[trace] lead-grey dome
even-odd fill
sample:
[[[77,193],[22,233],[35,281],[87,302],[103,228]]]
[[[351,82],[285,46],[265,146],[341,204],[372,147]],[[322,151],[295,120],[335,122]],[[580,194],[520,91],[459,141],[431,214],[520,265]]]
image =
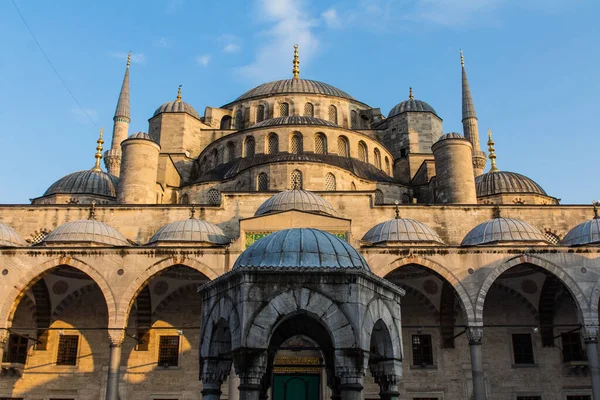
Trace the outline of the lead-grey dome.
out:
[[[170,223],[162,227],[153,235],[148,244],[152,244],[160,242],[174,242],[179,243],[183,242],[196,243],[204,243],[222,245],[230,243],[231,239],[225,235],[221,228],[206,221],[194,218],[187,219]]]
[[[425,224],[418,221],[406,218],[398,218],[383,222],[374,226],[363,236],[362,240],[374,244],[389,242],[421,243],[440,244],[444,244],[443,240],[439,236],[439,235]]]
[[[504,171],[496,171],[494,172],[489,172],[476,177],[475,180],[477,197],[481,197],[505,193],[535,194],[547,196],[547,194],[541,186],[531,179],[523,175],[517,173]]]
[[[255,213],[255,216],[258,216],[274,212],[278,212],[292,210],[297,210],[335,216],[337,214],[332,205],[320,196],[311,192],[304,190],[293,189],[281,192],[271,197],[262,204]]]
[[[469,141],[464,136],[459,133],[454,132],[450,132],[443,135],[435,142],[437,142],[445,140],[454,139],[466,140]]]
[[[253,244],[241,254],[234,264],[233,269],[244,267],[265,268],[341,268],[370,270],[367,263],[360,253],[345,241],[327,232],[310,228],[292,228],[273,233],[259,240]]]
[[[52,184],[46,191],[43,196],[47,196],[57,194],[88,194],[116,198],[116,188],[118,184],[118,178],[103,171],[89,170],[84,170],[69,174]]]
[[[114,246],[129,246],[130,244],[122,234],[114,228],[107,224],[93,219],[79,220],[68,222],[59,226],[46,236],[42,243],[51,244],[91,243],[96,244]]]
[[[0,247],[11,247],[24,246],[28,244],[25,241],[12,227],[6,224],[0,222]]]
[[[200,120],[201,119],[199,115],[195,109],[189,104],[182,101],[176,100],[165,103],[155,110],[153,117],[154,117],[162,113],[186,113]]]
[[[252,128],[265,127],[281,125],[307,125],[326,126],[335,127],[339,126],[330,121],[308,116],[283,116],[285,117],[280,117],[264,120],[253,125]]]
[[[140,131],[140,132],[135,133],[128,137],[130,138],[127,139],[142,139],[152,141],[154,141],[147,133],[143,132]]]
[[[541,231],[532,225],[524,221],[511,218],[495,218],[478,225],[474,228],[466,235],[461,244],[463,246],[471,246],[491,244],[506,242],[520,242],[536,244],[547,243],[547,239]]]
[[[331,85],[322,82],[303,79],[286,79],[269,82],[262,84],[246,92],[236,99],[234,102],[260,97],[282,94],[295,94],[299,93],[308,94],[315,94],[331,96],[343,98],[351,100],[356,100],[347,93]]]
[[[576,226],[568,232],[561,242],[561,244],[566,245],[573,246],[593,244],[600,244],[600,219],[597,215],[592,219],[584,222]]]
[[[407,112],[428,112],[432,113],[437,116],[435,109],[430,105],[424,101],[413,99],[409,99],[398,104],[393,107],[388,114],[388,118]]]

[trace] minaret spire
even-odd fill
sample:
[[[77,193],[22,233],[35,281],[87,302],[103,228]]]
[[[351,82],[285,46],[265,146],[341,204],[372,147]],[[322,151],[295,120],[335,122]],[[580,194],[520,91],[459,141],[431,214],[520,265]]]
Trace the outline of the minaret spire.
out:
[[[294,44],[294,50],[293,69],[293,79],[299,79],[299,72],[300,74],[299,66],[299,62],[298,47],[300,47],[296,44],[295,46]]]
[[[411,86],[409,89],[409,98],[410,100],[414,100],[413,90]]]
[[[475,176],[479,176],[483,173],[487,160],[484,152],[481,151],[478,130],[478,122],[465,68],[463,52],[461,48],[460,52],[462,75],[462,120],[464,136],[472,143],[473,149],[473,155],[472,159]]]
[[[179,84],[178,89],[176,100],[177,102],[181,102],[182,100],[182,85],[180,85]]]
[[[121,153],[121,144],[128,136],[128,131],[130,120],[130,96],[129,73],[131,62],[131,52],[129,52],[127,58],[126,69],[113,120],[113,133],[111,147],[105,154],[105,164],[109,174],[116,176],[120,175]]]
[[[98,172],[102,171],[100,165],[100,163],[102,158],[103,142],[104,144],[103,135],[104,128],[101,128],[100,131],[99,139],[97,141],[97,145],[95,157],[96,161],[95,160],[95,165],[92,169],[92,171],[96,171]]]
[[[496,157],[494,145],[495,144],[492,138],[492,132],[489,128],[488,131],[488,142],[487,142],[489,154],[488,157],[489,158],[491,163],[491,167],[489,172],[498,172],[499,170],[496,165]]]

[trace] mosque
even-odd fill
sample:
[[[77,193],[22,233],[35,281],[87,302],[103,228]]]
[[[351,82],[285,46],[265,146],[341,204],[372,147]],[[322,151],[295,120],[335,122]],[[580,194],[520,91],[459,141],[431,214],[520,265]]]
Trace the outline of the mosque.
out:
[[[461,52],[463,133],[444,132],[442,119],[431,105],[414,97],[412,89],[387,115],[327,83],[300,78],[298,50],[295,46],[292,78],[261,84],[221,107],[205,107],[203,115],[183,99],[181,86],[175,99],[159,106],[149,119],[148,131],[130,134],[130,64],[128,60],[115,112],[110,148],[103,153],[104,140],[101,133],[93,167],[60,178],[29,204],[0,204],[0,355],[0,399],[53,400],[190,400],[194,399],[261,400],[599,400],[600,372],[598,341],[600,290],[600,221],[595,205],[564,205],[529,177],[497,167],[491,131],[482,144],[475,107]]]

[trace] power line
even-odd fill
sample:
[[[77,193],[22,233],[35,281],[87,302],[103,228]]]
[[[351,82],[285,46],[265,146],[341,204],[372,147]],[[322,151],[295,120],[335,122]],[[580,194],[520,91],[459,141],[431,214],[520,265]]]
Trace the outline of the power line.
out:
[[[20,17],[40,50],[48,63],[62,84],[73,99],[87,117],[91,121],[92,125],[97,126],[97,124],[87,112],[85,108],[81,104],[67,85],[55,67],[33,32],[16,3],[15,0],[11,0]]]

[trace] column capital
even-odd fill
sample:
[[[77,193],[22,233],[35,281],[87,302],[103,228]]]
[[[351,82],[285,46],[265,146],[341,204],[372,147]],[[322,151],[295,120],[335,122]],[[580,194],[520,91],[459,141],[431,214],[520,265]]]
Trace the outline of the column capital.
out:
[[[5,347],[3,346],[7,343],[10,332],[7,328],[0,328],[0,346]]]
[[[109,329],[108,332],[111,347],[119,347],[123,344],[125,337],[125,330],[123,329]]]
[[[597,324],[587,324],[582,326],[581,333],[582,335],[586,344],[589,343],[598,343],[598,339],[599,327]]]
[[[352,356],[341,354],[336,354],[335,363],[335,374],[340,384],[341,389],[362,391],[363,378],[365,374],[365,354],[357,354]]]
[[[388,360],[372,364],[370,366],[371,373],[375,381],[380,387],[380,392],[386,394],[397,394],[398,390],[398,385],[402,376],[402,362],[399,360]]]
[[[468,327],[466,328],[466,332],[468,339],[470,345],[480,345],[482,344],[483,334],[483,326],[471,326],[473,327]]]
[[[235,370],[240,379],[240,388],[260,390],[262,381],[267,369],[267,353],[265,349],[238,349],[233,355]]]

